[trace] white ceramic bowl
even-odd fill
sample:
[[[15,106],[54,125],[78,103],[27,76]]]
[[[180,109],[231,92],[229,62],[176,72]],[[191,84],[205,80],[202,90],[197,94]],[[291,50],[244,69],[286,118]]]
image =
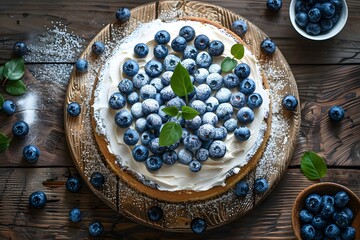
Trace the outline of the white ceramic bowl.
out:
[[[290,4],[289,11],[290,19],[293,26],[298,33],[304,37],[308,39],[315,40],[325,40],[331,38],[336,35],[342,30],[346,23],[348,16],[348,8],[345,0],[342,0],[343,4],[343,6],[341,10],[340,15],[338,22],[334,25],[332,29],[331,29],[327,32],[323,34],[320,34],[316,36],[310,35],[302,28],[298,26],[295,20],[296,13],[295,12],[295,5],[297,0],[292,0]]]

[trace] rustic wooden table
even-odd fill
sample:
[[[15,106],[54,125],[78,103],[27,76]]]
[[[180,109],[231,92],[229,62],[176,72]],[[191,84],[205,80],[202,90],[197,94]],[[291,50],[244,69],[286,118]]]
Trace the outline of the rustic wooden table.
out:
[[[19,40],[27,42],[33,52],[26,59],[28,70],[24,78],[29,91],[24,95],[19,97],[8,96],[0,90],[5,97],[15,100],[19,106],[17,112],[11,118],[0,113],[0,131],[11,136],[11,126],[17,120],[24,119],[30,124],[31,132],[25,139],[13,139],[9,149],[0,154],[0,239],[88,239],[88,224],[95,219],[100,220],[106,228],[102,238],[110,239],[294,239],[291,223],[291,207],[298,193],[304,188],[314,183],[306,179],[301,172],[299,165],[301,155],[308,150],[316,151],[325,158],[329,168],[328,175],[322,180],[335,182],[345,185],[360,196],[360,23],[360,6],[357,0],[348,0],[349,14],[348,22],[340,34],[330,40],[319,42],[307,40],[298,35],[292,27],[289,18],[288,10],[290,1],[284,1],[282,9],[277,14],[267,11],[265,1],[241,0],[207,1],[238,13],[254,23],[275,41],[289,63],[297,81],[301,101],[302,121],[296,149],[287,171],[276,188],[262,204],[245,216],[222,227],[207,232],[201,237],[190,234],[163,232],[139,225],[119,215],[102,202],[85,186],[77,193],[71,193],[66,190],[64,185],[69,174],[77,174],[65,140],[63,116],[63,107],[67,82],[74,62],[89,41],[108,23],[113,21],[115,11],[123,5],[131,8],[150,2],[144,0],[122,1],[85,0],[81,1],[60,0],[56,1],[30,0],[20,1],[2,0],[0,10],[0,64],[12,58],[12,45]],[[27,144],[36,144],[41,149],[41,159],[35,164],[29,164],[22,159],[22,148]],[[45,191],[48,197],[48,203],[44,209],[33,209],[28,207],[28,195],[37,190]],[[334,104],[343,106],[346,110],[346,118],[339,124],[332,124],[328,119],[327,110]],[[79,207],[83,212],[83,220],[79,223],[71,223],[68,219],[69,210],[74,207]]]

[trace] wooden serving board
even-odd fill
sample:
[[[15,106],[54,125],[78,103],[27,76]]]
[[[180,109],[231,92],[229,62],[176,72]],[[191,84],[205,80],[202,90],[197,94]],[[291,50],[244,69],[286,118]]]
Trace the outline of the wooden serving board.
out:
[[[263,200],[274,189],[286,170],[292,155],[300,125],[300,108],[295,112],[288,113],[281,108],[281,99],[288,94],[294,95],[299,99],[297,87],[294,77],[286,60],[278,48],[271,58],[260,52],[260,43],[268,36],[253,24],[241,16],[223,8],[210,4],[191,1],[162,1],[140,6],[131,10],[131,20],[124,24],[112,23],[103,28],[89,44],[81,56],[89,62],[89,71],[83,74],[73,71],[69,81],[65,102],[65,131],[71,155],[79,172],[83,179],[94,193],[114,210],[133,220],[143,224],[164,230],[170,231],[191,232],[190,225],[191,220],[197,217],[204,218],[207,222],[209,229],[217,227],[239,218],[249,212]],[[233,188],[209,200],[191,202],[171,203],[154,199],[131,188],[128,184],[117,177],[106,164],[101,154],[98,150],[91,126],[91,103],[92,91],[98,71],[101,66],[110,55],[117,42],[130,33],[141,23],[149,22],[158,18],[168,21],[188,16],[205,18],[229,29],[232,22],[238,19],[244,19],[248,25],[248,30],[243,39],[260,62],[268,80],[273,111],[271,129],[271,135],[263,155],[256,168],[244,178],[250,184],[250,193],[244,198],[235,197]],[[105,186],[96,190],[89,182],[90,176],[95,171],[101,172],[106,178]],[[163,220],[156,222],[150,221],[147,216],[147,210],[153,206],[160,206],[164,212]],[[269,190],[262,194],[256,193],[253,188],[253,184],[256,178],[266,178],[269,183]],[[66,107],[72,100],[80,103],[82,108],[80,116],[74,118],[67,114]],[[106,52],[98,57],[91,54],[91,46],[96,41],[102,41],[106,43]]]

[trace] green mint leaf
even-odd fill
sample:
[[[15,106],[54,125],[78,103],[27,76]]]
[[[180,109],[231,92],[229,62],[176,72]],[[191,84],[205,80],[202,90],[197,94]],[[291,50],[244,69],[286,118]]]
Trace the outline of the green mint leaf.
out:
[[[305,152],[301,159],[301,169],[304,175],[310,180],[316,180],[321,178],[326,175],[327,171],[327,167],[326,163],[322,157],[318,156],[315,152],[310,151],[306,151],[308,152]]]
[[[180,124],[175,122],[167,122],[162,128],[160,133],[159,140],[159,145],[162,146],[168,146],[173,144],[177,142],[181,138],[182,134],[182,128]]]
[[[27,89],[23,81],[22,80],[18,80],[16,81],[7,81],[5,87],[6,92],[12,95],[18,96],[23,94],[25,93]]]
[[[3,96],[0,94],[0,111],[2,108],[2,106],[4,102],[5,101]]]
[[[177,115],[179,112],[178,108],[174,106],[169,106],[171,107],[166,107],[160,110],[162,111],[166,114],[172,117],[178,116]]]
[[[2,152],[6,150],[8,148],[11,141],[7,136],[0,132],[0,152]]]
[[[177,96],[181,97],[186,96],[194,90],[194,87],[192,83],[191,84],[190,76],[187,70],[179,63],[178,64],[175,69],[171,78],[170,83],[172,89]]]
[[[4,79],[3,78],[4,68],[4,66],[0,66],[0,80]]]
[[[231,53],[234,57],[235,58],[240,60],[244,56],[245,52],[244,46],[241,44],[234,44],[231,48]]]
[[[237,65],[237,61],[236,60],[229,57],[225,57],[221,63],[221,68],[223,72],[229,72],[233,70],[236,66]]]
[[[182,117],[186,120],[190,120],[194,118],[198,115],[199,115],[199,112],[196,110],[190,107],[186,106],[182,106]]]
[[[3,75],[6,79],[11,80],[17,80],[21,79],[24,74],[25,70],[25,65],[24,61],[22,57],[18,58],[16,58],[9,61],[5,63],[4,69],[3,71]]]

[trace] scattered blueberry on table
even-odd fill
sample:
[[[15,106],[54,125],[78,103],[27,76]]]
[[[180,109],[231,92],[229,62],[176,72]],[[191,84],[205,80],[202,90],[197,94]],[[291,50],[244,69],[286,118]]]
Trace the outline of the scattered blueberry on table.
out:
[[[239,19],[235,21],[231,24],[231,30],[237,34],[238,36],[243,37],[247,31],[248,29],[247,23],[243,20],[241,19]]]
[[[12,129],[13,134],[18,137],[22,137],[26,136],[29,132],[29,125],[24,121],[18,121],[14,123]]]
[[[39,159],[40,153],[40,151],[38,147],[34,145],[28,145],[23,148],[23,158],[30,163],[34,163],[35,162]]]
[[[282,0],[267,0],[266,4],[268,9],[271,11],[275,12],[280,10],[282,6]]]
[[[15,55],[20,57],[25,55],[27,54],[29,50],[25,42],[19,41],[20,42],[16,42],[13,47],[13,51]]]
[[[82,216],[82,214],[79,208],[72,208],[69,213],[69,219],[70,221],[76,223],[74,222],[79,222],[81,220]]]
[[[333,122],[340,122],[343,118],[344,120],[345,114],[345,110],[340,106],[332,106],[328,111],[328,115],[329,119]]]
[[[88,61],[85,59],[79,59],[75,62],[76,70],[81,73],[87,72],[88,68]]]
[[[82,180],[81,182],[80,178],[73,176],[72,176],[68,178],[65,184],[67,190],[73,193],[75,193],[79,191],[81,189],[82,185]]]
[[[117,20],[121,23],[123,23],[129,20],[131,15],[131,13],[130,9],[123,7],[121,8],[119,8],[116,12],[115,16]]]
[[[81,111],[81,107],[79,103],[75,102],[70,102],[72,103],[69,103],[67,107],[67,111],[70,116],[75,117],[79,115],[80,115]]]
[[[95,221],[90,224],[88,229],[90,236],[97,237],[101,235],[102,233],[103,235],[104,228],[100,221]]]
[[[261,42],[261,43],[260,47],[263,53],[268,54],[266,55],[270,55],[274,54],[274,53],[276,49],[276,45],[271,39],[267,38],[265,39]]]
[[[243,181],[238,182],[235,186],[235,195],[239,197],[244,197],[248,194],[249,190],[249,186],[248,183],[242,180]]]
[[[10,100],[5,100],[3,103],[1,110],[5,112],[4,113],[8,115],[9,115],[9,116],[14,114],[16,110],[16,105],[14,101]]]
[[[161,208],[157,206],[152,206],[154,207],[149,208],[147,212],[148,218],[152,221],[160,221],[162,219],[164,214],[162,209]]]
[[[95,188],[99,188],[103,186],[105,183],[105,178],[102,173],[98,172],[95,172],[91,174],[90,178],[90,182]]]
[[[42,208],[46,205],[47,199],[46,194],[44,192],[40,191],[35,191],[37,192],[33,192],[29,197],[29,205],[36,208]]]
[[[207,227],[207,224],[205,220],[201,218],[196,218],[192,220],[190,226],[192,231],[197,234],[201,234],[204,233]]]
[[[285,107],[283,108],[289,111],[295,111],[298,105],[298,101],[296,97],[292,95],[287,95],[283,98],[282,102],[282,106]]]
[[[255,184],[254,185],[255,190],[260,193],[263,193],[267,191],[269,187],[268,182],[266,179],[262,178],[259,178],[255,180]]]
[[[92,46],[92,52],[97,55],[101,55],[105,50],[105,45],[104,43],[100,41],[96,41]]]

